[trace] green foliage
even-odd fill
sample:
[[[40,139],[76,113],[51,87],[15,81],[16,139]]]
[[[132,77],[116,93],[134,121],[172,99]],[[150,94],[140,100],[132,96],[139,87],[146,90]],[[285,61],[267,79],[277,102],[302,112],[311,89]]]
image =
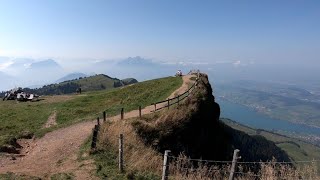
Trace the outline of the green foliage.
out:
[[[56,103],[46,103],[45,101],[33,102],[24,102],[22,103],[14,101],[1,101],[0,104],[0,146],[11,142],[16,138],[22,137],[31,133],[31,134],[40,130],[42,126],[46,121],[54,109]]]
[[[273,141],[280,148],[286,152],[293,161],[310,161],[314,159],[320,159],[320,148],[311,144],[302,141],[298,139],[293,138],[279,134],[263,130],[260,130],[260,135],[264,137],[270,141]],[[239,130],[248,134],[255,135],[256,129],[251,128],[237,123],[231,120],[225,119],[223,119],[224,122],[233,128]],[[320,171],[320,167],[318,167],[319,172]]]
[[[114,179],[125,180],[126,178],[125,174],[123,174],[119,173],[117,159],[117,154],[116,152],[112,152],[109,148],[103,151],[98,151],[92,154],[93,159],[94,158],[97,168],[97,175],[103,179]]]
[[[144,142],[146,144],[163,153],[165,150],[170,149],[173,155],[177,156],[182,152],[189,157],[199,159],[199,158],[215,160],[231,160],[234,149],[240,149],[242,160],[247,161],[266,161],[270,160],[274,157],[281,161],[289,161],[287,154],[270,141],[261,136],[250,136],[237,130],[233,129],[219,121],[220,111],[220,107],[214,100],[211,87],[206,77],[201,77],[197,88],[188,99],[177,108],[169,110],[158,118],[156,125],[137,120],[132,123],[134,129]]]
[[[111,89],[127,85],[136,83],[139,82],[135,79],[133,78],[123,79],[125,80],[120,80],[116,78],[112,78],[106,75],[100,74],[101,75],[90,76],[92,77],[81,78],[73,80],[65,81],[58,84],[45,85],[42,88],[34,89],[27,88],[23,89],[25,92],[38,94],[41,95],[55,95],[68,94],[75,93],[78,88],[81,88],[83,92],[88,91],[93,91]]]
[[[121,80],[124,84],[125,85],[133,84],[138,82],[136,79],[132,78],[128,78]]]

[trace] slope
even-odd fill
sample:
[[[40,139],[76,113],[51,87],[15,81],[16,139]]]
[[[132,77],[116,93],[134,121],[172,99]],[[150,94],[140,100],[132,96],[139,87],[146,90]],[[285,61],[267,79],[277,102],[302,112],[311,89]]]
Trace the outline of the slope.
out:
[[[56,84],[52,84],[43,86],[42,88],[34,89],[25,88],[24,90],[27,92],[33,93],[41,95],[55,95],[66,94],[75,93],[78,88],[81,88],[83,92],[90,91],[103,90],[107,90],[132,84],[137,83],[138,81],[132,78],[125,79],[124,81],[120,80],[116,78],[113,78],[103,74],[87,77],[81,77],[78,79],[70,80],[66,81]]]
[[[12,172],[48,178],[57,173],[73,172],[77,178],[83,179],[94,178],[90,173],[90,170],[85,170],[90,167],[91,161],[81,162],[77,162],[77,153],[84,140],[88,137],[95,122],[91,121],[87,121],[47,133],[43,138],[32,140],[25,140],[21,143],[17,143],[23,147],[20,155],[24,158],[0,158],[0,173]],[[144,107],[155,101],[168,97],[176,89],[181,86],[182,82],[181,78],[169,77],[135,84],[135,85],[109,91],[90,92],[79,96],[70,96],[70,99],[62,98],[65,102],[59,102],[53,106],[58,115],[58,124],[70,124],[78,121],[82,119],[91,119],[101,112],[107,109],[108,116],[118,114],[120,107],[124,107],[128,111],[135,109],[140,105]],[[133,114],[129,112],[126,114]],[[74,120],[67,120],[71,118]],[[51,100],[53,101],[57,98]]]
[[[233,129],[219,121],[220,111],[220,107],[215,101],[207,76],[203,74],[197,87],[188,98],[178,105],[173,108],[145,116],[141,119],[137,118],[133,118],[126,121],[116,121],[108,123],[102,127],[98,149],[94,155],[101,178],[118,178],[119,174],[113,172],[116,168],[111,164],[116,165],[116,159],[110,159],[110,157],[116,157],[115,153],[118,147],[118,138],[119,134],[123,134],[125,139],[124,157],[126,166],[126,175],[137,178],[141,175],[153,179],[158,177],[161,172],[162,162],[162,155],[165,150],[171,150],[171,156],[176,157],[182,154],[193,159],[205,159],[223,161],[227,161],[232,159],[233,149],[240,149],[241,155],[243,161],[266,161],[270,160],[274,157],[280,161],[289,161],[288,155],[273,143],[260,136],[256,136],[252,137],[239,131]],[[127,178],[122,176],[123,180]],[[115,175],[110,177],[112,173]]]
[[[83,73],[73,73],[69,74],[57,80],[56,83],[60,83],[66,81],[77,79],[87,77],[87,75]]]

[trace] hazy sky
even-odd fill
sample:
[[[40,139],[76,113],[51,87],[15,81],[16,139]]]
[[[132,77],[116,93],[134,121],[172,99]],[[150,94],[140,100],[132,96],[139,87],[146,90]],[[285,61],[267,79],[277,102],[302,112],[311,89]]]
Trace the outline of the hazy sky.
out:
[[[137,55],[153,59],[178,61],[182,59],[201,61],[249,61],[273,63],[317,63],[320,56],[320,1],[294,0],[264,0],[221,1],[155,0],[129,0],[125,1],[119,0],[86,0],[0,0],[0,56],[67,59],[84,58],[94,59],[101,58],[106,59],[119,58]]]

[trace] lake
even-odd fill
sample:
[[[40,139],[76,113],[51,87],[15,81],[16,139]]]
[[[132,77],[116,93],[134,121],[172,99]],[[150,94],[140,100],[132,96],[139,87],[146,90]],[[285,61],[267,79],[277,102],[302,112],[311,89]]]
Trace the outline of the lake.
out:
[[[235,121],[240,123],[254,128],[258,128],[267,130],[271,130],[291,132],[307,134],[311,134],[320,135],[320,128],[312,127],[304,125],[297,124],[286,121],[274,119],[250,109],[245,106],[227,101],[225,100],[218,99],[217,102],[220,106],[221,110],[221,117],[228,118]]]

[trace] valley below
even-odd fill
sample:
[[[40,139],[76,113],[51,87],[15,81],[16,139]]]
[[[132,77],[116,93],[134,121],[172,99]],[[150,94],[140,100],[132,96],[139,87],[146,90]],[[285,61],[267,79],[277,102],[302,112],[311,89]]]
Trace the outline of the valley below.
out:
[[[263,129],[283,134],[309,142],[316,145],[320,145],[320,113],[318,110],[320,107],[319,96],[311,93],[304,89],[286,85],[272,84],[265,84],[248,81],[237,81],[239,82],[221,84],[215,85],[215,91],[217,96],[217,100],[222,107],[222,117],[230,118],[240,123],[251,127]]]

